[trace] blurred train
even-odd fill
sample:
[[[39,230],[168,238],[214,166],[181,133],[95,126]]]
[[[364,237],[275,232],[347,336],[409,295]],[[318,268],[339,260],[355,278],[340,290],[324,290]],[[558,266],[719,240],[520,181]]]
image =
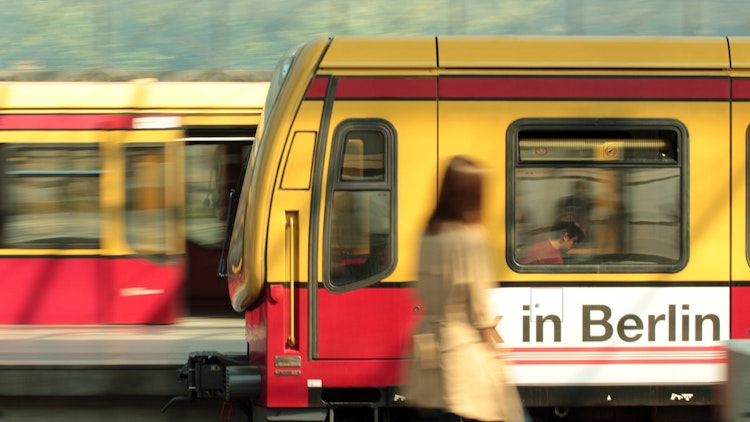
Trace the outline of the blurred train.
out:
[[[232,306],[246,315],[247,356],[227,356],[218,351],[192,353],[182,373],[192,398],[212,397],[244,406],[255,420],[331,420],[356,408],[365,409],[368,420],[391,420],[410,402],[398,390],[412,330],[422,311],[414,293],[419,238],[437,197],[440,178],[449,157],[459,153],[476,158],[492,169],[483,215],[494,243],[497,273],[491,300],[497,315],[497,349],[514,364],[510,367],[525,404],[536,419],[609,420],[633,412],[635,420],[702,420],[716,403],[717,388],[726,380],[726,340],[750,337],[750,277],[748,199],[750,124],[750,38],[458,37],[371,38],[337,37],[301,44],[282,58],[273,76],[258,136],[249,158],[232,231],[226,269]],[[567,255],[562,265],[524,264],[519,256],[520,247],[544,237],[560,215],[575,215],[589,235]]]
[[[169,324],[193,309],[213,307],[221,297],[226,305],[226,286],[216,280],[216,266],[226,225],[226,198],[241,170],[242,157],[251,147],[268,87],[268,82],[165,82],[138,80],[129,82],[7,82],[0,85],[0,234],[0,324]]]

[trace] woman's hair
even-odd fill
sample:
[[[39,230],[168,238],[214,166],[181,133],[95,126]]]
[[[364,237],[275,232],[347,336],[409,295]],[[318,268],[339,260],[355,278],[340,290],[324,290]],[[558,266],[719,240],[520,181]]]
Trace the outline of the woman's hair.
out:
[[[427,232],[433,234],[439,232],[443,223],[450,222],[476,223],[480,221],[483,183],[483,178],[486,171],[471,160],[462,156],[457,156],[452,158],[445,173],[437,205],[428,222]]]

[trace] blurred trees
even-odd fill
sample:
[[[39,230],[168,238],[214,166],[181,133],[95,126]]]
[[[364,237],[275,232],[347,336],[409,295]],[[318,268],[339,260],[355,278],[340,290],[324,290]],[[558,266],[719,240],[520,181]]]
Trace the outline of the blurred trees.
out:
[[[750,2],[743,0],[484,0],[108,0],[38,0],[30,1],[0,0],[0,35],[4,40],[0,56],[0,71],[153,71],[270,70],[284,51],[299,43],[313,38],[340,35],[476,35],[501,34],[558,35],[750,35]]]

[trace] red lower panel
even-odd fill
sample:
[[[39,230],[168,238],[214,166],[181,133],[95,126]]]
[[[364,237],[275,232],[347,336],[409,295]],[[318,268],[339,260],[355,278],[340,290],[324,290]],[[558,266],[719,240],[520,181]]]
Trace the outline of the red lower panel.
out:
[[[420,315],[415,310],[417,300],[413,289],[396,287],[392,288],[382,287],[378,288],[365,288],[341,294],[335,294],[323,289],[318,290],[318,356],[322,359],[389,359],[406,357],[412,333]]]
[[[731,306],[730,310],[731,330],[730,335],[732,339],[745,339],[750,338],[750,286],[735,286],[731,288]]]
[[[0,324],[169,324],[184,315],[184,293],[182,288],[184,277],[184,259],[180,258],[169,262],[159,263],[139,258],[118,258],[33,257],[29,258],[0,258]]]
[[[404,287],[389,287],[366,288],[337,295],[320,288],[317,292],[317,305],[312,312],[315,322],[310,324],[309,292],[307,288],[296,289],[293,300],[287,287],[275,283],[265,290],[263,300],[246,314],[247,332],[251,356],[266,357],[264,376],[264,393],[259,402],[263,405],[274,408],[295,407],[307,407],[310,388],[335,388],[384,387],[400,383],[404,361],[418,315],[415,311],[416,302],[413,289]],[[293,357],[298,358],[299,366],[288,367],[277,363]],[[316,350],[308,350],[312,342]],[[313,327],[314,333],[307,332],[309,327]]]
[[[173,323],[178,318],[184,316],[186,297],[183,286],[185,278],[184,267],[184,258],[175,258],[168,262],[156,263],[141,259],[124,260],[124,259],[109,260],[107,268],[109,269],[113,288],[111,292],[112,302],[112,309],[107,322],[115,324],[166,324]]]

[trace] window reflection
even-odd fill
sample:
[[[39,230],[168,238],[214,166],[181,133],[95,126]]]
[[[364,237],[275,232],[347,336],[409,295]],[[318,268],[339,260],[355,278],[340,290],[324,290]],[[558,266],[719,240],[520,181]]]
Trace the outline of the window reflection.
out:
[[[513,262],[530,269],[537,263],[529,259],[531,252],[550,251],[562,245],[559,261],[568,266],[586,266],[577,271],[607,271],[630,271],[627,266],[636,271],[645,264],[677,265],[683,257],[685,248],[682,192],[684,183],[680,166],[678,135],[676,131],[647,129],[625,129],[616,130],[579,131],[544,130],[520,131],[518,137],[518,153],[513,175],[514,197]],[[584,236],[572,245],[565,243],[562,221],[574,221],[584,229]],[[552,259],[541,263],[550,264]]]
[[[390,263],[389,247],[390,243],[390,192],[385,191],[357,192],[341,191],[334,194],[334,202],[332,222],[332,279],[335,284],[345,284],[349,282],[366,279],[383,271]]]
[[[356,282],[374,278],[388,270],[392,265],[393,224],[391,220],[392,198],[391,188],[387,182],[386,138],[380,130],[348,132],[344,141],[343,152],[337,173],[338,179],[333,194],[329,231],[330,235],[330,281],[333,286],[345,286]]]
[[[604,255],[619,255],[623,261],[643,259],[650,255],[657,263],[676,262],[680,257],[680,202],[679,169],[525,169],[516,175],[516,191],[517,205],[520,210],[516,223],[516,246],[520,248],[532,242],[545,238],[556,221],[566,217],[573,217],[586,231],[585,240],[574,247],[566,257],[566,263],[595,263],[604,261]],[[602,256],[601,260],[594,259],[596,255]]]
[[[379,135],[357,132],[352,132],[346,142],[340,178],[341,181],[385,181],[384,144],[382,136],[377,139],[372,137]],[[367,151],[363,151],[366,147]]]

